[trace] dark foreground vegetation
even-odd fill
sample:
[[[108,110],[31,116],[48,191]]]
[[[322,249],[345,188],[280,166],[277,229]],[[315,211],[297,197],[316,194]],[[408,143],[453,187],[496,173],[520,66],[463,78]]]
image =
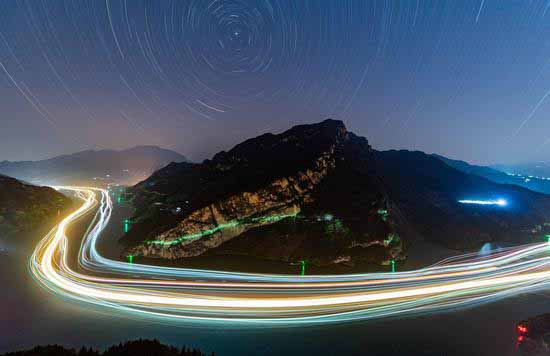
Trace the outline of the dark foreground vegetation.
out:
[[[197,349],[190,349],[185,347],[179,348],[162,344],[157,340],[140,340],[130,341],[109,347],[104,352],[100,352],[91,348],[82,347],[80,350],[68,349],[62,346],[56,345],[38,346],[29,350],[13,352],[2,355],[5,356],[101,356],[191,356],[205,356],[206,354]]]

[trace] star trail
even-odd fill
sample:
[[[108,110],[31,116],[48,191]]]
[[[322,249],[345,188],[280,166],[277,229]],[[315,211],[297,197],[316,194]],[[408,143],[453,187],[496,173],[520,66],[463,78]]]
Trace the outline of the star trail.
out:
[[[248,137],[270,131],[278,131],[293,124],[317,121],[327,117],[344,120],[352,130],[367,137],[376,149],[399,148],[417,149],[481,163],[540,159],[548,155],[550,124],[545,118],[549,109],[549,1],[312,1],[239,0],[141,1],[113,0],[98,1],[7,1],[0,3],[0,103],[3,110],[0,129],[2,160],[38,159],[89,148],[124,148],[139,144],[152,144],[174,149],[199,161]]]

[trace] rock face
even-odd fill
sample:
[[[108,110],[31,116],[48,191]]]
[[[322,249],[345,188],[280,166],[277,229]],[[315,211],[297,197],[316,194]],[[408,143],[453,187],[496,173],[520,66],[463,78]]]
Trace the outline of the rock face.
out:
[[[4,237],[10,238],[17,234],[32,230],[47,222],[66,210],[71,204],[71,200],[53,189],[46,187],[39,187],[24,183],[13,178],[0,175],[0,234]]]
[[[294,177],[282,178],[276,180],[267,187],[260,189],[255,192],[243,192],[232,196],[224,200],[209,205],[193,212],[175,227],[159,235],[154,242],[147,243],[142,255],[153,254],[161,247],[158,253],[164,258],[179,258],[199,255],[211,248],[215,247],[253,227],[260,226],[268,222],[272,218],[276,220],[281,216],[296,216],[300,211],[301,205],[309,201],[311,192],[326,174],[326,168],[318,171],[309,170]],[[238,223],[210,234],[205,234],[199,238],[190,238],[229,224]],[[260,216],[268,218],[255,222],[247,222],[245,220],[254,216]]]
[[[527,241],[540,239],[545,229],[550,228],[550,202],[547,196],[515,186],[497,184],[477,175],[461,172],[436,157],[419,152],[401,151],[374,151],[367,140],[348,131],[341,121],[327,120],[317,124],[296,126],[278,135],[266,134],[246,141],[199,164],[183,163],[170,165],[156,172],[149,178],[131,189],[136,213],[132,220],[132,229],[121,241],[128,247],[124,253],[139,256],[175,259],[204,255],[240,255],[272,260],[294,262],[305,260],[321,265],[374,263],[385,264],[405,258],[403,236],[409,241],[422,238],[456,249],[478,248],[487,241]],[[458,202],[462,199],[487,199],[496,197],[510,199],[510,205],[505,208],[468,206]]]
[[[389,235],[397,236],[391,223],[375,212],[385,208],[384,196],[368,172],[369,160],[372,150],[365,139],[348,132],[341,121],[327,120],[319,124],[297,126],[279,135],[266,134],[244,142],[227,152],[222,152],[201,164],[170,165],[134,188],[136,206],[156,207],[152,209],[141,209],[135,217],[132,231],[137,232],[139,237],[131,234],[123,239],[129,242],[128,254],[173,259],[202,255],[247,232],[254,233],[271,224],[277,228],[290,224],[303,224],[306,220],[330,227],[334,218],[339,225],[334,232],[320,231],[327,237],[325,246],[318,247],[326,256],[317,260],[321,264],[349,262],[361,254],[355,252],[381,246],[387,253],[381,253],[377,263],[401,257],[399,238],[387,240]],[[316,251],[305,252],[297,248],[287,253],[270,254],[263,257],[279,260],[295,260],[307,255],[312,260]],[[349,199],[354,195],[360,196],[360,207],[349,201],[341,201]],[[171,218],[160,217],[162,210],[178,213]],[[371,217],[356,220],[358,210]],[[394,241],[394,250],[389,249],[384,241]],[[358,195],[349,190],[353,187],[358,187]]]

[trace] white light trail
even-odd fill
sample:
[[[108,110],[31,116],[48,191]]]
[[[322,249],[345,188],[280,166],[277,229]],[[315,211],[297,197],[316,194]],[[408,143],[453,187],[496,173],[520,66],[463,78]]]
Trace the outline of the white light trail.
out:
[[[301,323],[334,322],[423,312],[474,304],[546,287],[550,277],[550,246],[546,243],[533,244],[496,251],[488,256],[470,254],[449,258],[429,267],[413,271],[386,273],[299,276],[229,272],[161,267],[109,260],[99,254],[95,247],[98,237],[110,220],[112,203],[107,191],[99,189],[63,187],[76,193],[84,203],[44,237],[31,257],[30,265],[32,273],[41,284],[58,294],[89,303],[152,317],[176,320],[226,321],[250,323]],[[71,269],[68,259],[69,240],[66,235],[67,227],[97,208],[97,212],[82,242],[79,254],[79,265],[83,272]]]
[[[460,200],[457,202],[464,204],[484,205],[495,205],[500,206],[502,207],[507,205],[509,203],[504,199],[499,199],[497,200]]]

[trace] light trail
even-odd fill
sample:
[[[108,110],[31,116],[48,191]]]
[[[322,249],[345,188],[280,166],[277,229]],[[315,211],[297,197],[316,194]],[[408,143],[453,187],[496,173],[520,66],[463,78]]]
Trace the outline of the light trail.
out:
[[[30,261],[31,271],[38,281],[53,292],[76,300],[152,317],[176,320],[191,320],[275,324],[333,322],[426,312],[481,303],[546,287],[550,277],[550,244],[540,243],[499,250],[487,256],[470,254],[448,258],[432,266],[418,270],[392,273],[380,273],[300,276],[227,272],[207,270],[162,267],[110,260],[100,255],[96,248],[96,242],[111,217],[112,203],[108,192],[103,189],[63,187],[62,189],[72,191],[83,201],[82,205],[45,236],[35,249]],[[92,213],[98,209],[80,245],[78,267],[72,270],[68,259],[69,240],[66,235],[66,228],[85,215]]]
[[[502,207],[507,205],[508,204],[506,200],[502,199],[497,199],[499,200],[459,200],[459,203],[465,204],[484,205],[495,205],[500,206]]]

